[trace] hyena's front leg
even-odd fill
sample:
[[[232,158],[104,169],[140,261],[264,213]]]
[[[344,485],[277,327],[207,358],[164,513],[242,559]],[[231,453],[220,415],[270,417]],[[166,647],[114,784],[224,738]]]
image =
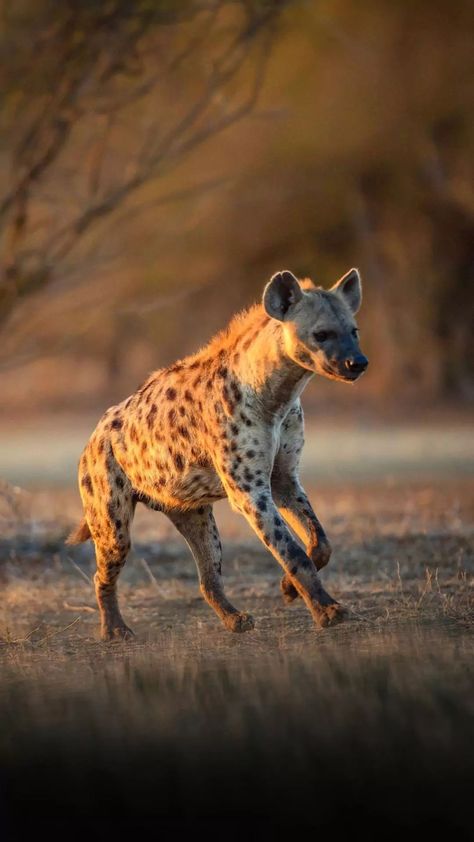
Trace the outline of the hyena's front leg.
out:
[[[331,547],[323,528],[317,517],[305,492],[295,477],[278,477],[276,482],[272,482],[272,488],[275,500],[282,515],[304,544],[307,554],[312,560],[318,570],[322,569],[329,561],[331,554]],[[290,603],[299,595],[286,574],[281,581],[281,589],[285,600]]]
[[[288,579],[305,602],[317,626],[324,627],[343,620],[344,609],[324,590],[313,561],[309,558],[294,538],[282,518],[273,500],[269,484],[258,489],[247,491],[231,478],[223,477],[229,499],[234,508],[243,513],[258,536],[282,566]]]
[[[199,572],[201,592],[208,603],[220,618],[227,629],[234,632],[243,632],[254,628],[254,620],[249,614],[240,612],[228,601],[223,590],[221,570],[222,554],[222,548],[216,524],[210,504],[195,510],[183,512],[168,512],[169,517],[186,540],[195,560]]]

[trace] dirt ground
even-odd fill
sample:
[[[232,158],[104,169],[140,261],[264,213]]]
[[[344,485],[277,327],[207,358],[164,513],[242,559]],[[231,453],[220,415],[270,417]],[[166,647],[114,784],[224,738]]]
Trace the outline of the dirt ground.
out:
[[[321,494],[317,510],[335,547],[330,564],[322,575],[329,590],[352,610],[351,633],[362,627],[380,630],[401,623],[435,622],[469,628],[474,619],[473,587],[474,557],[474,484],[468,478],[444,477],[434,484],[390,480],[361,484],[329,485]],[[5,530],[0,543],[3,558],[0,573],[3,583],[3,599],[0,611],[0,630],[3,642],[28,640],[28,645],[46,647],[52,655],[66,646],[70,652],[94,641],[98,619],[92,587],[93,549],[90,543],[71,549],[62,543],[71,521],[59,512],[76,508],[73,490],[26,493],[24,504],[31,514],[20,511],[21,524]],[[126,617],[137,633],[137,645],[159,641],[165,630],[173,629],[175,634],[201,635],[204,647],[206,634],[228,637],[200,596],[193,560],[184,542],[162,516],[142,510],[136,515],[134,547],[120,580],[120,596]],[[326,635],[313,632],[310,617],[300,602],[286,608],[279,595],[280,568],[252,534],[244,521],[222,504],[217,507],[224,544],[224,568],[226,591],[238,607],[254,612],[258,626],[252,640],[274,627],[275,636],[305,630],[322,640]],[[345,626],[328,632],[331,639],[347,635]],[[310,489],[312,500],[319,500],[318,488]],[[49,520],[41,518],[47,503]]]
[[[91,545],[66,549],[62,539],[81,512],[75,487],[54,481],[38,487],[36,475],[27,489],[4,483],[1,498],[0,574],[3,598],[0,608],[0,769],[0,799],[12,839],[21,823],[21,792],[34,781],[33,816],[63,825],[71,814],[110,823],[111,804],[125,822],[150,821],[158,814],[171,838],[198,826],[209,835],[218,834],[217,817],[253,817],[253,828],[272,832],[285,823],[313,829],[330,824],[333,810],[346,830],[355,814],[364,819],[365,839],[377,836],[375,818],[390,818],[394,834],[424,825],[469,838],[470,825],[464,788],[472,772],[474,581],[474,471],[467,426],[460,444],[453,432],[438,439],[437,453],[427,448],[421,431],[392,430],[392,456],[389,431],[377,431],[367,469],[355,468],[358,439],[341,430],[338,450],[336,433],[309,441],[305,472],[306,487],[335,548],[323,578],[328,589],[351,610],[350,620],[336,628],[318,632],[300,601],[287,608],[279,596],[279,566],[225,502],[215,508],[223,538],[226,591],[236,606],[254,614],[256,630],[241,636],[227,633],[199,595],[194,565],[186,546],[162,516],[140,509],[135,520],[133,552],[119,581],[124,617],[138,635],[131,644],[100,644],[91,579],[94,570]],[[318,816],[311,807],[313,787],[323,795],[330,811]],[[308,798],[307,809],[293,808],[294,797]],[[382,440],[390,453],[377,461],[376,454]],[[325,452],[318,472],[318,452]]]

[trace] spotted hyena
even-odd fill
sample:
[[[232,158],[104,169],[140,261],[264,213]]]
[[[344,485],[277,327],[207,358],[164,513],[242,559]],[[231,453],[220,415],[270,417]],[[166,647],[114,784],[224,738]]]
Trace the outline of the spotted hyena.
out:
[[[221,570],[221,544],[212,509],[214,501],[227,497],[233,509],[241,513],[284,570],[281,586],[284,599],[289,602],[301,595],[319,628],[341,621],[344,609],[323,588],[318,571],[328,563],[331,551],[326,535],[299,481],[298,470],[303,441],[303,415],[299,395],[315,373],[344,382],[355,382],[369,365],[359,346],[358,331],[354,317],[362,301],[359,271],[352,269],[327,292],[307,280],[299,281],[290,271],[277,272],[264,289],[263,302],[240,314],[201,351],[151,375],[141,388],[120,404],[107,410],[93,433],[80,459],[79,482],[85,518],[68,540],[73,544],[93,538],[96,554],[95,584],[103,639],[126,638],[132,633],[121,618],[115,586],[130,547],[130,530],[137,501],[166,514],[186,540],[196,561],[202,594],[229,630],[239,633],[254,628],[253,617],[234,608],[224,593]],[[305,548],[294,538],[290,526]]]

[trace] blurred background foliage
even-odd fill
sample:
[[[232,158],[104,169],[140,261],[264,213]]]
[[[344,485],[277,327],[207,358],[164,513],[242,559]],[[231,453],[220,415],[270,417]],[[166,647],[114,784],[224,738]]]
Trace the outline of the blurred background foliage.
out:
[[[369,373],[357,389],[357,403],[377,407],[466,403],[474,399],[474,294],[473,95],[472,4],[466,0],[363,0],[292,0],[181,0],[112,0],[104,3],[40,0],[1,3],[0,264],[0,373],[4,405],[13,413],[28,407],[89,409],[126,396],[149,372],[205,342],[235,311],[258,298],[269,275],[284,267],[327,286],[354,264],[361,269],[366,297],[360,318],[363,347],[372,361]],[[352,391],[319,382],[309,400],[344,406]]]

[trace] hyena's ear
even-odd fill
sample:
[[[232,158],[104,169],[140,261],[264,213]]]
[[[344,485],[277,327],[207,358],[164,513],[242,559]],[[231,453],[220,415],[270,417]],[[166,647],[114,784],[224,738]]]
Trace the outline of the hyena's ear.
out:
[[[351,310],[354,314],[359,310],[362,299],[362,285],[360,275],[358,269],[352,268],[339,280],[334,285],[329,291],[334,292],[343,298]]]
[[[286,270],[273,275],[270,281],[265,287],[263,295],[263,306],[268,315],[277,320],[282,321],[291,316],[291,311],[295,304],[301,299],[303,294],[297,279],[291,272]]]

